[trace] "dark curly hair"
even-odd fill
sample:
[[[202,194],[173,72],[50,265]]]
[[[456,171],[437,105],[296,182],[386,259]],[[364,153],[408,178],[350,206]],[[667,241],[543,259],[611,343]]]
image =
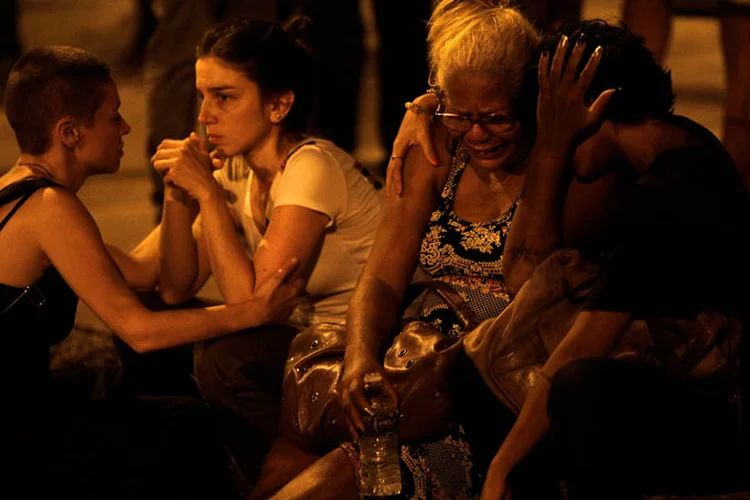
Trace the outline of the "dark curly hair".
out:
[[[649,118],[659,119],[672,114],[675,98],[672,87],[670,71],[663,68],[656,62],[652,54],[645,46],[642,38],[629,31],[625,25],[615,26],[601,20],[591,20],[575,23],[568,23],[544,37],[539,51],[547,49],[553,56],[562,35],[566,35],[570,40],[567,59],[576,42],[583,37],[586,42],[586,48],[578,72],[582,69],[597,46],[602,46],[603,56],[587,94],[587,99],[594,99],[606,90],[614,88],[619,90],[613,95],[604,117],[615,123],[637,123]]]

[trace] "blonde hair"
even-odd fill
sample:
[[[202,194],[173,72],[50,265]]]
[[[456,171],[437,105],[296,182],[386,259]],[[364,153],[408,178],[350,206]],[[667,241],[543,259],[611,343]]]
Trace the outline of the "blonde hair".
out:
[[[514,97],[518,94],[529,59],[540,42],[540,35],[528,20],[506,1],[496,0],[434,0],[428,36],[430,67],[430,85],[446,90],[446,82],[453,76],[460,73],[480,73],[501,77]]]

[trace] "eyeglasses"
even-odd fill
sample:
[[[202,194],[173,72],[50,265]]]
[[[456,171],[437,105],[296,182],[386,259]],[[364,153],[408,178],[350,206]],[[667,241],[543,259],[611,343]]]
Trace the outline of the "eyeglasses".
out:
[[[433,115],[439,118],[445,127],[451,131],[457,133],[466,133],[471,129],[474,124],[479,124],[482,128],[491,133],[500,134],[510,131],[516,126],[517,121],[507,114],[494,114],[476,117],[451,113],[437,112]]]

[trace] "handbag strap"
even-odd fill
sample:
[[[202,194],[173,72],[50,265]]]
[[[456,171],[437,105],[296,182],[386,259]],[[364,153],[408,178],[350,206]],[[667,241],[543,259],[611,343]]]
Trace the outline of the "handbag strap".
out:
[[[472,330],[478,326],[479,322],[474,312],[460,294],[451,286],[444,282],[436,280],[425,280],[415,282],[410,285],[410,288],[419,290],[423,289],[433,291],[455,311],[460,322],[461,322],[463,331],[468,331]]]

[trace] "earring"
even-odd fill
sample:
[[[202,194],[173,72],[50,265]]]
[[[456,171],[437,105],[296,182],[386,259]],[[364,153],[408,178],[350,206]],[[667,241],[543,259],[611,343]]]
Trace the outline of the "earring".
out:
[[[279,113],[276,114],[276,119],[280,121],[281,119],[281,114]]]

